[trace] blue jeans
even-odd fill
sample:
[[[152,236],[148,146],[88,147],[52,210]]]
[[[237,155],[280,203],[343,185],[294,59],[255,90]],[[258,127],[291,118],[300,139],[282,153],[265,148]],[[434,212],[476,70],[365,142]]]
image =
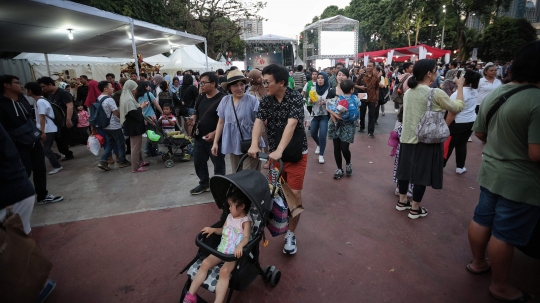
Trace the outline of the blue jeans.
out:
[[[329,115],[325,115],[321,116],[315,116],[312,118],[311,125],[310,130],[311,128],[311,136],[317,145],[320,149],[320,155],[324,157],[324,153],[326,146],[326,140],[328,128]]]
[[[474,212],[473,221],[482,226],[490,228],[493,236],[499,240],[515,246],[523,246],[527,245],[535,227],[540,218],[540,207],[520,202],[513,201],[491,192],[487,189],[481,186],[481,192],[478,204]]]
[[[126,162],[126,158],[125,149],[126,151],[124,133],[123,135],[122,129],[108,130],[110,129],[103,129],[107,137],[107,144],[105,148],[105,151],[100,160],[101,161],[106,162],[111,155],[112,150],[115,148],[118,150],[119,159],[121,163]]]
[[[194,148],[193,153],[195,170],[198,177],[200,179],[199,184],[202,186],[209,186],[209,181],[210,179],[208,169],[208,159],[210,159],[214,165],[214,175],[225,175],[226,171],[225,160],[225,155],[221,153],[221,141],[219,144],[218,152],[218,156],[214,157],[211,152],[213,142],[208,142],[200,138],[194,138]]]
[[[99,135],[100,135],[104,138],[105,142],[104,144],[104,148],[105,150],[108,144],[108,141],[107,136],[104,130],[105,129],[100,128],[96,128]],[[118,148],[115,144],[113,147],[113,153],[115,154],[119,154],[118,149]],[[124,151],[125,153],[125,150]]]

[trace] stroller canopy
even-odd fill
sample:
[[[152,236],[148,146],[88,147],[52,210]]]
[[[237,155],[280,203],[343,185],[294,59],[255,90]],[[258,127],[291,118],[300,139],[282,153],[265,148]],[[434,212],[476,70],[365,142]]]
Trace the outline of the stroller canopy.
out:
[[[223,207],[227,193],[231,185],[234,185],[242,191],[258,209],[261,215],[271,210],[271,196],[267,179],[259,171],[248,169],[240,172],[228,175],[215,175],[210,180],[210,189],[217,205],[220,209]]]

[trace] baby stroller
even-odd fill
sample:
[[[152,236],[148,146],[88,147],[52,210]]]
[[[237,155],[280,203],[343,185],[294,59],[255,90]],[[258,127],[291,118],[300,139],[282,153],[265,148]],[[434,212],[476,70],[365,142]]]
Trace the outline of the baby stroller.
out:
[[[147,130],[152,131],[159,136],[159,138],[149,135],[148,140],[153,143],[162,144],[169,150],[161,156],[162,160],[164,161],[167,168],[170,168],[174,166],[173,158],[174,158],[180,161],[187,161],[191,158],[190,151],[191,139],[184,133],[177,131],[173,133],[165,134],[157,122],[150,117],[145,117],[146,124]]]
[[[182,302],[188,291],[192,281],[205,258],[211,254],[227,262],[235,261],[236,263],[229,282],[229,291],[226,302],[230,302],[234,290],[241,291],[251,284],[259,274],[265,282],[270,282],[273,287],[280,282],[281,272],[273,266],[266,266],[264,270],[259,263],[259,247],[261,239],[265,239],[264,230],[268,223],[269,216],[272,211],[272,198],[277,186],[273,183],[274,193],[270,192],[267,179],[258,171],[249,169],[239,172],[237,167],[237,172],[226,176],[219,175],[213,176],[210,180],[210,188],[218,208],[223,210],[220,220],[210,227],[215,228],[222,228],[230,211],[226,197],[231,187],[236,187],[243,192],[251,202],[251,208],[249,212],[253,222],[250,239],[248,243],[243,249],[242,257],[238,259],[232,254],[229,255],[216,251],[222,236],[214,234],[207,238],[202,232],[197,235],[195,241],[199,249],[195,257],[180,273],[187,272],[188,278],[184,286],[180,300]],[[207,277],[201,286],[211,292],[215,292],[222,263],[209,270]],[[260,160],[268,159],[268,154],[259,153],[258,156]],[[248,156],[246,153],[239,161],[238,168]],[[206,303],[206,301],[197,295],[197,303]],[[280,160],[281,171],[284,165]],[[279,176],[275,181],[279,180]]]

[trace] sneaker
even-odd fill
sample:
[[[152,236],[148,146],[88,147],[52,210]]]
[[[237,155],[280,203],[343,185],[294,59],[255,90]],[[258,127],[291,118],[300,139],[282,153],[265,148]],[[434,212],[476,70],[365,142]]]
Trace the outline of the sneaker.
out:
[[[59,172],[63,169],[62,165],[61,167],[52,169],[49,173],[49,175],[53,175]]]
[[[205,192],[209,192],[210,190],[211,189],[207,186],[198,185],[198,186],[191,190],[190,191],[191,194],[193,195],[197,195],[201,194]]]
[[[185,296],[183,301],[181,302],[184,303],[197,303],[197,296],[195,295],[193,295],[188,292]]]
[[[50,294],[54,289],[56,285],[56,282],[50,279],[47,279],[47,282],[42,290],[39,295],[38,300],[37,302],[41,303],[45,302],[48,297]]]
[[[371,133],[367,135],[371,138],[375,138],[374,137],[373,133]]]
[[[468,142],[472,142],[472,137],[469,137],[468,140]]]
[[[320,154],[320,148],[318,145],[315,151],[315,154]]]
[[[63,154],[57,154],[57,157],[59,161],[62,161],[67,157]]]
[[[426,217],[428,215],[428,211],[424,207],[420,207],[418,210],[414,210],[411,208],[409,212],[408,217],[411,219],[417,219],[422,217]]]
[[[325,162],[324,157],[321,155],[319,155],[318,159],[320,164],[326,163]]]
[[[56,196],[49,194],[43,200],[39,201],[37,201],[37,204],[41,205],[43,204],[52,203],[56,203],[62,201],[64,198],[61,196]]]
[[[350,164],[346,164],[346,176],[349,177],[352,175],[352,163],[348,163]]]
[[[297,252],[296,239],[294,233],[288,230],[285,236],[285,242],[283,250],[283,253],[291,255],[296,253]]]
[[[109,164],[107,161],[100,161],[98,165],[98,169],[99,168],[105,171],[110,171]]]
[[[123,168],[126,167],[131,166],[131,162],[126,160],[125,162],[119,162],[119,168]]]
[[[467,171],[465,167],[461,168],[456,168],[456,173],[458,174],[462,174],[466,172]]]
[[[71,160],[75,158],[73,155],[69,156],[61,155],[64,157],[59,161],[66,161]]]
[[[343,176],[343,172],[342,169],[337,169],[334,175],[334,179],[339,179]]]
[[[359,132],[363,133],[365,129],[364,128],[360,128],[359,131]]]

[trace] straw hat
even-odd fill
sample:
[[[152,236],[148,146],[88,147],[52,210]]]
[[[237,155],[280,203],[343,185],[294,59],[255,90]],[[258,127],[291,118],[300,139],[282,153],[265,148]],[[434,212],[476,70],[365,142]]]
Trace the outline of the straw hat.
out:
[[[242,80],[243,81],[246,83],[250,82],[251,80],[250,78],[246,78],[240,70],[233,70],[228,73],[226,82],[222,82],[221,85],[224,90],[227,90],[227,86],[232,83],[235,82]]]

